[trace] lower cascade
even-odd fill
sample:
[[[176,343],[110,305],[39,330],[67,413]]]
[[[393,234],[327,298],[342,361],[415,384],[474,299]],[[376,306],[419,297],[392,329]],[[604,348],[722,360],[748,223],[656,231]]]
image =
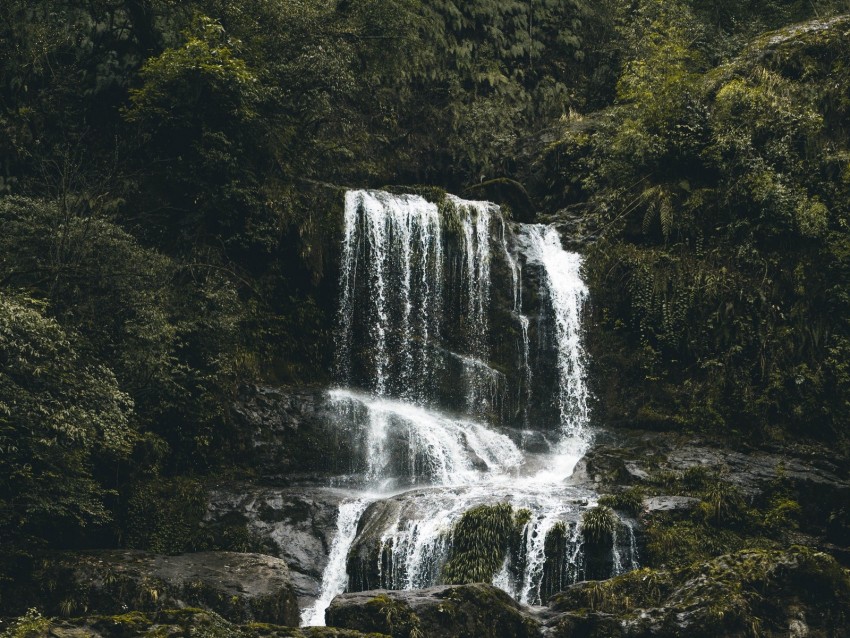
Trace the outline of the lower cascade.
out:
[[[302,611],[302,625],[324,625],[324,612],[338,593],[376,589],[412,589],[467,580],[490,581],[524,604],[539,605],[566,586],[587,578],[606,578],[639,566],[633,524],[598,506],[595,494],[569,481],[592,439],[581,322],[588,292],[581,275],[582,256],[564,250],[556,227],[510,223],[496,205],[448,196],[438,205],[416,195],[395,195],[378,191],[351,191],[346,194],[336,345],[339,386],[326,392],[327,407],[351,441],[350,473],[334,482],[348,494],[341,503],[318,598]],[[611,532],[600,541],[583,533],[584,516],[591,511],[610,517]]]

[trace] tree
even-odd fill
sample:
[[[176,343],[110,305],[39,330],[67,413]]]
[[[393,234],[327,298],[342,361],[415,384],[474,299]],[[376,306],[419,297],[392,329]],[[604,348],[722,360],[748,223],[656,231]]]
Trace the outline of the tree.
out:
[[[129,453],[134,439],[132,400],[121,391],[111,370],[81,354],[72,336],[44,314],[43,305],[25,297],[15,297],[0,291],[0,460],[0,536],[3,548],[16,545],[29,534],[49,535],[62,524],[75,528],[107,522],[111,518],[103,500],[107,491],[95,478],[94,463],[113,463]]]

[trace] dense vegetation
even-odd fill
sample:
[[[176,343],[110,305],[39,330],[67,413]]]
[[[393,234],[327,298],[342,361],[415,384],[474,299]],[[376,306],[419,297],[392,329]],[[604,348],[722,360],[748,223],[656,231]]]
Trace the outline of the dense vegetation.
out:
[[[578,217],[599,238],[588,254],[595,317],[590,334],[599,417],[614,423],[715,432],[742,438],[815,436],[847,449],[850,385],[850,20],[830,17],[850,11],[847,1],[533,0],[190,0],[4,0],[0,13],[0,581],[22,572],[37,547],[119,543],[176,550],[198,546],[177,533],[140,529],[152,500],[193,493],[193,484],[176,477],[208,473],[234,454],[227,407],[241,381],[321,381],[330,367],[324,342],[332,324],[334,220],[344,185],[427,184],[459,192],[497,182],[496,196],[519,190],[553,220]],[[826,21],[789,29],[786,25],[816,18]]]

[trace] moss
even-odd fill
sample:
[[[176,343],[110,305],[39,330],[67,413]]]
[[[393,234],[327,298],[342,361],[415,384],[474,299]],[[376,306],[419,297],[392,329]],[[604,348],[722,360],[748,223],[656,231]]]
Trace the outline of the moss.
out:
[[[515,521],[512,507],[508,504],[480,506],[467,511],[455,525],[452,534],[451,555],[443,570],[443,580],[449,584],[463,584],[477,582],[490,582],[503,561],[517,532],[518,526]]]
[[[787,631],[787,620],[794,609],[804,608],[809,626],[827,630],[842,628],[850,618],[850,578],[837,562],[827,555],[807,548],[795,547],[785,551],[748,549],[678,569],[666,570],[640,569],[607,581],[582,583],[555,597],[553,607],[559,611],[590,610],[614,615],[621,621],[640,623],[649,608],[653,610],[654,622],[674,626],[684,635],[712,636],[717,635],[745,635],[756,625],[767,633]],[[682,626],[683,618],[690,626]]]
[[[395,638],[424,638],[419,617],[412,611],[408,605],[387,595],[383,594],[371,599],[366,603],[367,607],[377,611],[383,622],[386,631]]]
[[[645,494],[645,490],[639,486],[635,486],[614,494],[606,495],[599,499],[599,504],[628,514],[632,516],[636,516],[643,510],[643,502]]]
[[[98,635],[104,638],[164,638],[176,636],[197,636],[205,638],[388,638],[387,634],[365,634],[352,630],[333,628],[294,628],[254,622],[241,625],[232,623],[214,613],[195,608],[165,610],[149,614],[137,612],[108,616],[102,615],[59,621],[53,625],[60,630],[68,630],[86,635]],[[0,638],[42,638],[51,624],[34,611],[19,624],[0,634]],[[8,633],[16,627],[27,633]],[[36,629],[45,633],[32,633]]]
[[[582,517],[582,533],[586,543],[590,545],[597,546],[610,543],[619,521],[611,508],[604,505],[600,505],[586,511]]]
[[[531,510],[526,508],[522,508],[517,510],[514,516],[514,524],[517,529],[520,530],[531,520],[532,514]]]
[[[154,624],[150,618],[138,611],[123,614],[110,616],[96,616],[88,619],[88,624],[92,627],[110,636],[114,636],[119,637],[140,635],[147,630]]]
[[[450,591],[440,609],[452,618],[453,622],[468,628],[466,634],[482,638],[514,638],[518,636],[539,636],[539,626],[537,622],[516,610],[516,603],[503,591],[489,584],[478,583],[473,585],[454,588]],[[472,627],[477,628],[473,634]]]

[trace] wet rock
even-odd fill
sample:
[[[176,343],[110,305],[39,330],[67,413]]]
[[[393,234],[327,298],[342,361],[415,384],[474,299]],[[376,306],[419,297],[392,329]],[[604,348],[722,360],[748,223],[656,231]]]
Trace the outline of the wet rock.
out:
[[[46,571],[44,583],[54,583],[55,593],[45,592],[45,603],[49,612],[67,615],[79,612],[113,614],[134,610],[144,611],[189,606],[211,610],[234,622],[253,620],[284,625],[299,625],[298,607],[289,571],[284,561],[271,556],[225,552],[206,552],[168,556],[130,550],[100,550],[91,552],[62,554],[52,559]]]
[[[416,636],[431,638],[531,638],[539,635],[539,622],[504,592],[488,584],[447,586],[411,591],[392,591],[378,590],[342,595],[335,598],[325,614],[328,626],[387,633],[396,638],[412,638]]]
[[[306,386],[278,388],[246,384],[240,390],[238,398],[231,407],[231,414],[243,454],[242,463],[256,474],[267,480],[273,480],[284,485],[325,482],[329,476],[352,472],[352,463],[359,457],[355,448],[357,443],[348,428],[339,426],[340,416],[331,408],[325,389]]]
[[[392,569],[384,570],[384,550],[381,539],[383,533],[393,521],[400,519],[404,501],[390,498],[381,500],[371,504],[364,512],[359,522],[356,539],[349,551],[347,563],[347,571],[349,579],[347,591],[363,591],[392,586],[386,579],[392,576]]]
[[[646,471],[642,469],[635,463],[624,463],[624,470],[629,478],[636,482],[644,482],[650,480],[650,474]]]
[[[336,528],[339,504],[349,495],[345,491],[329,488],[278,488],[239,483],[220,487],[211,491],[206,524],[213,526],[238,519],[253,532],[273,542],[277,549],[274,554],[285,561],[290,570],[293,587],[301,607],[306,607],[318,597],[321,580]]]
[[[697,506],[700,502],[698,498],[679,496],[657,496],[644,499],[644,511],[649,514],[660,512],[686,511],[691,510]]]

